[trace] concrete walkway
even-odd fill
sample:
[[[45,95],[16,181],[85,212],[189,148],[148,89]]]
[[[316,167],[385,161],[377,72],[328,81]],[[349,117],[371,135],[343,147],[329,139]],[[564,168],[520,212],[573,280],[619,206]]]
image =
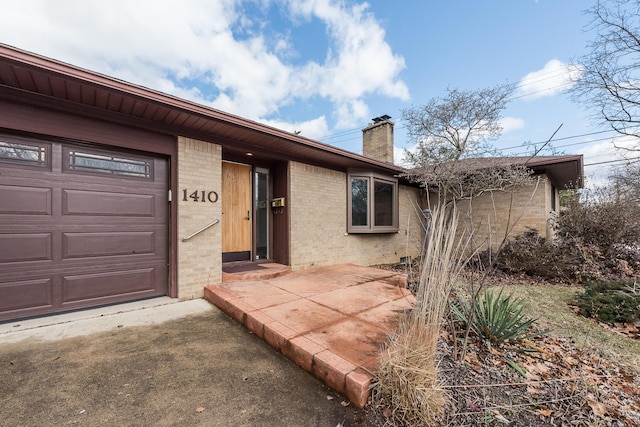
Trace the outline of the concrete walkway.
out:
[[[370,395],[370,385],[379,365],[379,352],[389,333],[396,329],[399,316],[413,306],[414,298],[406,288],[406,276],[389,271],[350,264],[309,269],[282,275],[276,274],[279,268],[287,268],[276,264],[264,264],[256,271],[241,271],[227,274],[221,285],[210,285],[205,288],[205,298],[214,304],[301,367],[314,375],[328,386],[345,395],[359,408],[365,407]],[[260,270],[264,270],[265,278],[260,278]]]
[[[36,341],[53,341],[89,335],[121,328],[158,324],[192,315],[205,313],[214,309],[211,304],[202,299],[198,299],[180,302],[176,299],[165,297],[149,299],[59,314],[19,320],[11,322],[0,323],[0,344],[21,342],[25,340]]]

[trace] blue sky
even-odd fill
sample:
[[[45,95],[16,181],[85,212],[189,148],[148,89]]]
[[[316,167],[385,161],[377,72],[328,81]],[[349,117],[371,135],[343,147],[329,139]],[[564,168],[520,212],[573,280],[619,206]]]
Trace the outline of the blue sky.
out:
[[[4,3],[0,24],[0,42],[217,108],[356,152],[361,152],[361,130],[374,117],[388,113],[396,123],[396,160],[400,160],[402,149],[413,147],[405,133],[400,111],[446,93],[447,87],[472,90],[507,83],[519,86],[504,115],[504,133],[495,146],[509,154],[527,154],[532,150],[522,144],[545,141],[562,125],[551,145],[557,152],[585,154],[586,165],[615,159],[611,140],[615,135],[592,119],[590,113],[571,102],[563,90],[568,86],[569,63],[584,53],[591,34],[584,31],[590,17],[582,13],[596,0],[418,0],[392,1],[312,0],[93,0],[25,0]],[[606,165],[587,166],[584,173],[594,181],[606,174]]]

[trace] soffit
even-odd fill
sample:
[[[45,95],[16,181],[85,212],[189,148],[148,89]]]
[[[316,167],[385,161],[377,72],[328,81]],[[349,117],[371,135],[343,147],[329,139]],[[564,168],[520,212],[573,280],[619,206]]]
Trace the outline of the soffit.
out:
[[[404,169],[397,166],[381,162],[297,135],[143,87],[4,45],[0,43],[0,87],[3,96],[18,102],[25,102],[95,118],[113,121],[171,134],[201,139],[222,145],[226,151],[238,156],[250,151],[266,160],[278,160],[289,159],[342,170],[353,168],[364,168],[395,175],[402,173]]]

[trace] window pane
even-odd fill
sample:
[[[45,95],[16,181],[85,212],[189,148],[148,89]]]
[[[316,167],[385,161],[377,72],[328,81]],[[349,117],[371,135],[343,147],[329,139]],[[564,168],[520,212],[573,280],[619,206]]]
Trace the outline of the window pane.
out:
[[[0,141],[0,161],[11,163],[16,163],[34,166],[47,166],[47,151],[45,146]]]
[[[390,183],[374,180],[374,202],[375,209],[374,211],[375,217],[374,226],[393,226],[393,218],[394,196],[393,198],[394,185]]]
[[[255,224],[256,250],[255,259],[269,259],[269,205],[268,182],[268,175],[265,171],[257,170],[254,175],[255,185]]]
[[[75,151],[69,151],[69,169],[72,170],[107,174],[149,178],[151,176],[151,162],[144,160],[111,156]]]
[[[351,199],[352,226],[368,226],[368,179],[354,178],[351,181],[351,186],[352,190]]]

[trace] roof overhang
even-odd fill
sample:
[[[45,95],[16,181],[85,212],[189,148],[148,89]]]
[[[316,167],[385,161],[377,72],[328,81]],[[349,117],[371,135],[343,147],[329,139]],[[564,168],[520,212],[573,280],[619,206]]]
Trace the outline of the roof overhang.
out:
[[[472,174],[476,171],[480,171],[488,169],[514,167],[525,167],[535,174],[539,175],[543,174],[547,176],[551,183],[559,190],[582,188],[584,184],[583,159],[583,155],[560,155],[556,156],[501,157],[466,158],[456,161],[454,167],[456,171],[463,173],[468,173]]]
[[[352,168],[368,169],[386,174],[399,175],[405,171],[401,167],[372,159],[298,135],[246,119],[186,100],[15,48],[4,44],[0,44],[0,97],[16,102],[26,103],[50,109],[118,123],[172,135],[194,138],[222,145],[224,153],[231,156],[245,156],[248,152],[257,158],[271,161],[292,160],[345,171]]]
[[[534,157],[525,164],[538,174],[546,174],[553,185],[560,190],[575,188],[582,188],[584,184],[584,168],[583,155],[566,155],[562,156],[550,156]]]

